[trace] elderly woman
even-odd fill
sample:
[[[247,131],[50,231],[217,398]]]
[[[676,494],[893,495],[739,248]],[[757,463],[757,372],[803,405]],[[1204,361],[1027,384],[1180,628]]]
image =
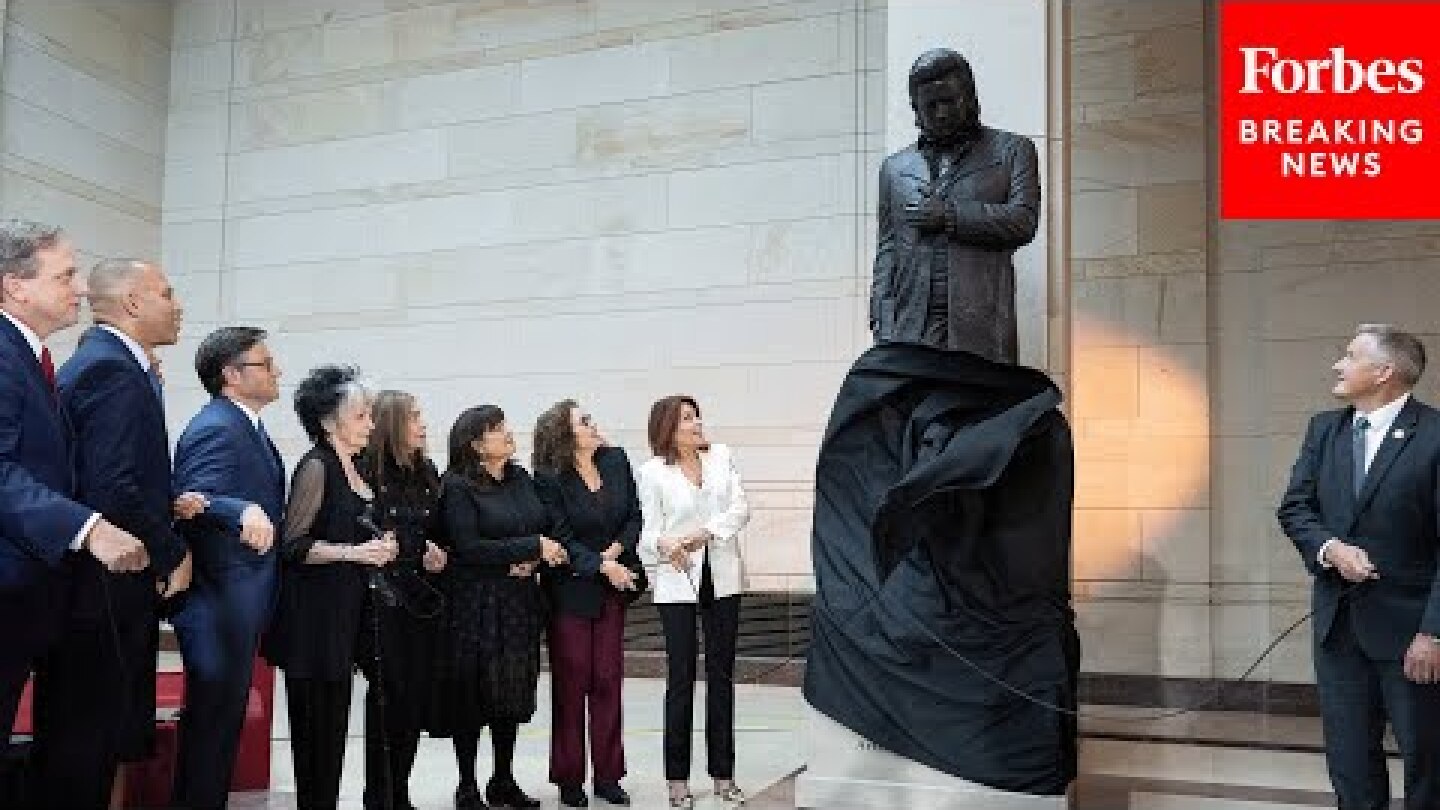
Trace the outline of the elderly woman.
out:
[[[527,722],[535,711],[545,607],[536,571],[541,561],[560,566],[567,560],[564,548],[552,538],[554,521],[538,495],[532,477],[513,459],[516,444],[500,407],[484,405],[465,410],[457,419],[450,432],[448,467],[441,483],[441,513],[449,558],[445,576],[450,605],[443,635],[447,651],[442,666],[445,680],[435,731],[452,735],[460,776],[454,803],[461,810],[486,807],[529,808],[541,806],[518,787],[512,768],[519,723]],[[489,726],[495,767],[482,800],[475,771],[479,734]]]
[[[641,526],[641,513],[629,462],[623,449],[606,446],[593,420],[574,400],[562,400],[540,416],[536,424],[533,456],[536,486],[555,519],[556,538],[565,546],[571,563],[544,578],[553,611],[549,634],[552,687],[551,781],[559,786],[562,806],[588,807],[584,790],[587,699],[595,796],[615,805],[630,805],[630,799],[619,783],[625,773],[621,696],[624,673],[623,646],[625,605],[638,594],[644,573],[635,551]]]
[[[394,559],[396,543],[393,532],[377,537],[360,524],[370,508],[373,492],[357,471],[354,459],[366,445],[372,429],[370,398],[353,367],[323,366],[312,370],[297,386],[293,403],[301,425],[314,444],[300,461],[293,476],[280,549],[282,560],[280,594],[273,622],[265,641],[266,658],[284,670],[298,806],[307,810],[335,808],[338,797],[348,725],[352,682],[369,574]]]
[[[654,457],[640,467],[637,485],[644,523],[638,543],[641,557],[656,568],[653,600],[660,614],[667,655],[667,679],[664,714],[664,758],[671,807],[692,808],[695,802],[688,785],[691,762],[691,728],[697,651],[696,614],[704,628],[706,676],[706,738],[709,775],[714,779],[715,795],[728,802],[744,802],[745,795],[734,783],[734,667],[743,571],[737,535],[749,520],[749,509],[741,481],[727,446],[710,444],[704,434],[699,405],[693,397],[678,395],[658,400],[652,408],[647,432]]]
[[[361,665],[369,683],[365,704],[365,777],[364,806],[369,810],[413,810],[408,788],[421,734],[431,719],[436,639],[443,605],[433,576],[446,565],[446,554],[435,542],[438,526],[439,472],[426,454],[427,427],[417,400],[409,393],[383,389],[373,403],[374,427],[359,466],[373,492],[374,523],[384,530],[394,530],[398,545],[397,559],[381,570],[394,600],[373,599],[369,606],[380,614],[367,616],[362,635]]]

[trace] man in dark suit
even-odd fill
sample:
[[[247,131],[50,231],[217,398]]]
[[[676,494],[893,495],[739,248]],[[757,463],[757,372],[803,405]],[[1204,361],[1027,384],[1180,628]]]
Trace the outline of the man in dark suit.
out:
[[[1385,325],[1363,325],[1333,368],[1339,376],[1332,392],[1347,405],[1312,417],[1277,516],[1313,575],[1314,657],[1331,781],[1343,810],[1377,810],[1391,806],[1382,737],[1388,719],[1404,759],[1406,808],[1440,808],[1440,572],[1440,524],[1440,413],[1410,395],[1426,365],[1423,344],[1412,335]]]
[[[174,804],[200,810],[225,807],[259,639],[273,606],[277,585],[274,527],[282,518],[285,483],[283,463],[260,418],[260,410],[278,398],[279,369],[264,341],[265,331],[248,327],[224,327],[208,335],[197,349],[195,364],[201,383],[213,397],[187,425],[175,449],[176,491],[201,493],[207,500],[206,512],[180,524],[193,556],[195,572],[191,589],[180,597],[180,607],[174,619],[186,673],[186,698],[180,725]]]
[[[69,608],[61,640],[47,658],[56,676],[36,712],[53,719],[54,742],[37,765],[38,791],[49,807],[106,807],[120,762],[145,760],[151,746],[154,725],[156,662],[159,637],[159,599],[188,587],[191,571],[187,549],[173,528],[171,468],[161,386],[152,359],[155,348],[177,342],[182,310],[163,271],[153,263],[114,258],[96,264],[88,279],[90,307],[97,323],[82,336],[77,352],[58,371],[60,398],[77,436],[76,497],[143,541],[151,567],[140,574],[110,574],[93,557],[74,555],[69,561]]]
[[[58,402],[52,356],[43,341],[55,332],[76,322],[83,286],[77,278],[73,249],[58,231],[32,222],[0,221],[0,728],[8,737],[25,682],[35,671],[37,704],[43,700],[53,678],[43,659],[57,641],[64,617],[68,574],[67,558],[89,553],[110,571],[137,573],[148,565],[146,550],[139,540],[75,500],[72,433]],[[52,743],[52,718],[38,711],[34,722],[37,757]],[[14,797],[0,796],[0,806],[15,806]]]

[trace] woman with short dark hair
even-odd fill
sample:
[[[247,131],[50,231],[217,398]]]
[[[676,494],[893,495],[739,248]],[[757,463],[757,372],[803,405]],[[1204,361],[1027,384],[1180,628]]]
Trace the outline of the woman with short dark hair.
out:
[[[442,478],[440,508],[449,559],[444,578],[449,607],[445,624],[442,698],[433,733],[451,735],[461,778],[454,800],[458,810],[473,810],[489,804],[513,809],[541,806],[516,784],[512,765],[519,724],[529,721],[535,710],[540,661],[540,643],[545,621],[544,599],[535,573],[541,561],[560,566],[566,559],[565,548],[552,538],[555,522],[539,497],[530,474],[514,461],[515,443],[502,410],[492,404],[464,410],[450,431],[448,469]],[[487,725],[490,729],[495,767],[482,799],[475,771],[479,734]]]
[[[351,692],[369,573],[392,560],[397,546],[393,532],[377,537],[360,524],[370,508],[373,493],[356,469],[354,459],[365,447],[372,429],[370,397],[354,368],[329,365],[313,369],[297,386],[294,399],[297,418],[314,445],[301,459],[293,476],[280,551],[282,562],[278,606],[264,645],[267,659],[284,671],[298,807],[308,810],[335,808],[338,797],[348,725]]]
[[[655,568],[653,600],[660,614],[666,647],[667,671],[664,716],[664,758],[671,807],[692,808],[695,802],[687,784],[691,765],[691,727],[698,644],[696,616],[704,629],[706,677],[706,741],[709,775],[714,779],[715,795],[728,802],[742,803],[746,798],[734,781],[734,666],[743,576],[738,536],[750,517],[743,486],[728,446],[708,443],[696,399],[680,394],[656,401],[649,416],[648,435],[654,456],[639,468],[637,485],[644,523],[639,541],[640,557]]]
[[[592,417],[570,399],[556,403],[536,420],[533,456],[536,486],[556,521],[556,537],[566,548],[570,564],[544,577],[553,610],[549,633],[552,688],[551,781],[559,786],[563,806],[588,807],[584,790],[587,699],[595,797],[617,805],[630,805],[630,799],[619,783],[626,771],[622,735],[623,636],[626,605],[643,589],[644,574],[635,550],[641,526],[641,512],[628,458],[622,448],[607,446]]]

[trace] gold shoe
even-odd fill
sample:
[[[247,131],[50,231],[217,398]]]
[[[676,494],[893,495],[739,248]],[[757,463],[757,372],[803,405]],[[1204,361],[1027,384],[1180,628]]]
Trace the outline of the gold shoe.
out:
[[[747,798],[744,793],[738,786],[733,784],[723,789],[716,790],[715,795],[723,801],[730,802],[737,804],[744,804]]]
[[[683,810],[692,810],[695,806],[695,797],[690,792],[678,797],[673,795],[669,796],[669,806],[672,808],[683,808]]]

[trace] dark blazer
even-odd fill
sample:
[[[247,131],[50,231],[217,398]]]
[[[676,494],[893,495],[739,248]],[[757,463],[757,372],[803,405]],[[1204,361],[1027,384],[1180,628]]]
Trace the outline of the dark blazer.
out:
[[[1036,147],[1028,137],[987,127],[947,173],[932,181],[929,166],[917,144],[887,157],[880,170],[877,212],[877,248],[870,299],[870,326],[876,341],[922,342],[929,302],[931,275],[939,261],[948,273],[948,345],[940,348],[964,349],[992,360],[1015,362],[1016,324],[1013,252],[1033,239],[1038,227],[1041,198]],[[944,198],[955,223],[950,233],[924,235],[905,219],[905,208],[935,193]]]
[[[72,435],[62,411],[48,387],[38,360],[24,336],[8,319],[0,315],[0,592],[26,589],[56,571],[75,536],[94,512],[72,499],[75,487]]]
[[[191,546],[197,571],[214,574],[229,564],[257,565],[266,561],[274,565],[275,546],[263,558],[239,541],[240,516],[249,504],[259,504],[279,532],[283,520],[284,500],[284,467],[275,446],[265,440],[239,406],[225,397],[215,397],[192,419],[178,441],[175,454],[174,493],[194,491],[207,495],[210,505],[200,517],[181,524],[182,532]]]
[[[165,580],[182,560],[187,547],[174,528],[171,514],[172,490],[169,445],[163,406],[146,372],[120,338],[97,326],[85,332],[75,353],[57,372],[61,401],[77,432],[77,498],[103,514],[108,521],[138,537],[146,547],[150,560],[149,576],[125,576],[124,580],[139,580],[141,597],[154,592],[153,579]],[[106,573],[97,560],[87,554],[79,559],[73,610],[99,615],[102,604],[100,577]]]
[[[536,487],[541,499],[552,513],[555,523],[555,540],[567,547],[569,565],[556,569],[545,569],[544,579],[554,605],[560,612],[593,618],[600,617],[604,592],[612,587],[599,569],[602,561],[601,553],[613,543],[619,542],[625,550],[618,561],[643,579],[644,571],[636,551],[642,519],[633,473],[624,449],[607,447],[597,450],[595,462],[603,482],[601,490],[592,493],[574,468],[556,474],[536,472]]]
[[[1342,599],[1349,600],[1353,629],[1364,653],[1374,660],[1400,660],[1417,632],[1440,635],[1440,569],[1437,565],[1440,542],[1440,413],[1412,397],[1399,413],[1389,433],[1381,443],[1358,497],[1353,490],[1352,434],[1353,408],[1333,410],[1312,417],[1278,512],[1279,521],[1314,577],[1313,597],[1316,642],[1326,639]],[[1367,550],[1380,578],[1352,587],[1335,570],[1320,568],[1317,558],[1321,546],[1333,536]]]

